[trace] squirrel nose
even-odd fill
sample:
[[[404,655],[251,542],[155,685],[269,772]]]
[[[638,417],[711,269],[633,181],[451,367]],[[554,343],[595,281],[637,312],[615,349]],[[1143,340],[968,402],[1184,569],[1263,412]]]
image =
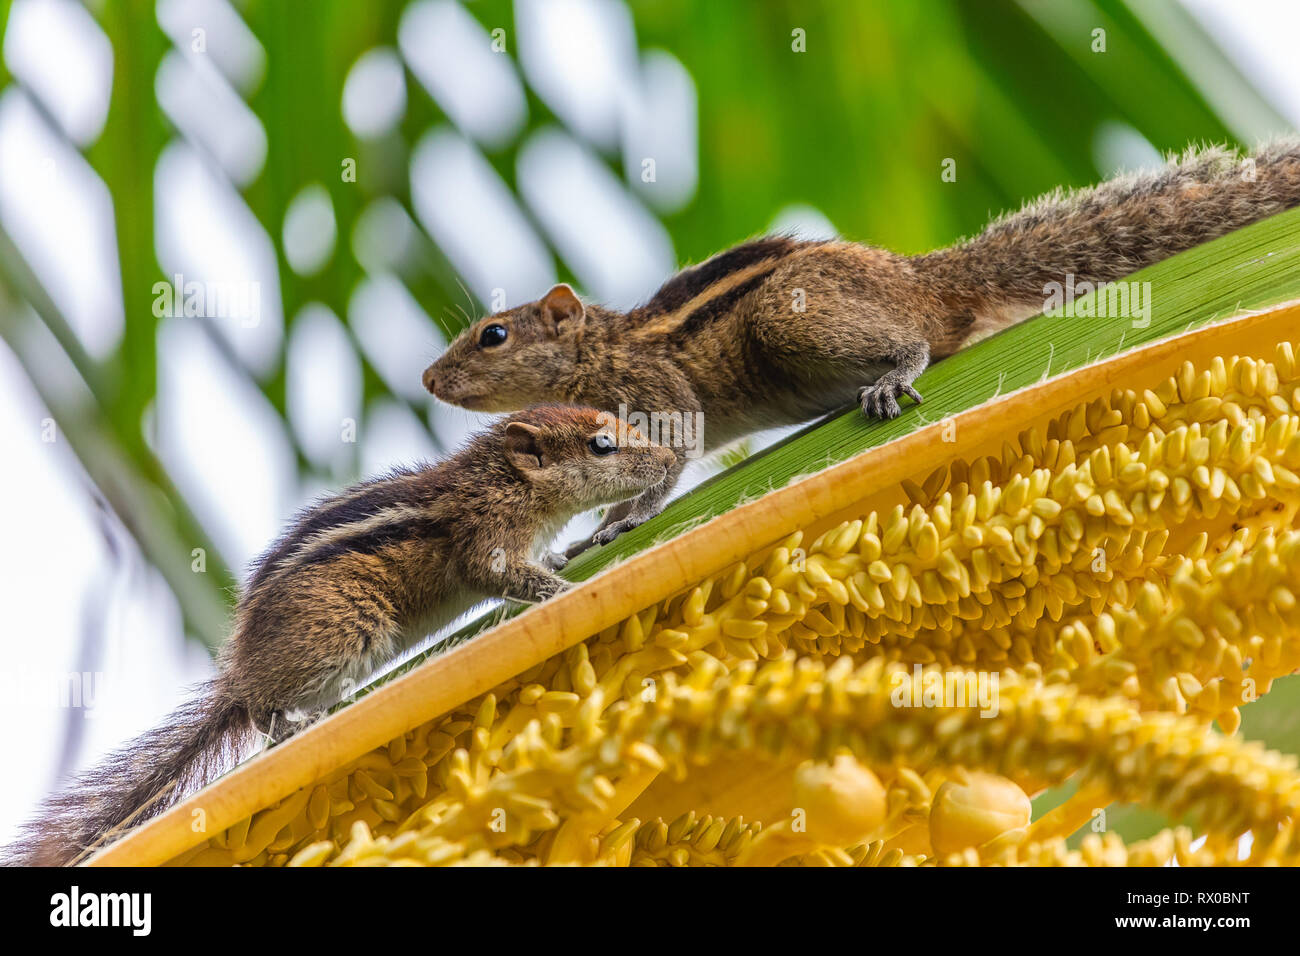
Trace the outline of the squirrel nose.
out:
[[[424,388],[431,393],[435,393],[435,368],[431,364],[424,372],[422,378],[422,383]]]

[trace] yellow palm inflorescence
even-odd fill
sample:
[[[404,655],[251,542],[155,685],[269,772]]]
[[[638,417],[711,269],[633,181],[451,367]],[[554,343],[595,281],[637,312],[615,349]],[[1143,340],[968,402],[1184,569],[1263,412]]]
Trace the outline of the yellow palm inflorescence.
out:
[[[1282,342],[1266,357],[1219,357],[1085,402],[992,448],[971,449],[925,478],[890,490],[895,501],[801,532],[614,625],[260,811],[172,861],[179,864],[340,865],[535,864],[682,865],[1108,865],[1300,863],[1300,778],[1294,761],[1234,737],[1241,707],[1300,666],[1300,371],[1291,345]],[[1065,840],[1116,801],[1143,804],[1196,826],[1128,845],[1113,834],[1092,833],[1074,850]],[[1077,796],[1033,821],[1028,796],[1069,779]]]

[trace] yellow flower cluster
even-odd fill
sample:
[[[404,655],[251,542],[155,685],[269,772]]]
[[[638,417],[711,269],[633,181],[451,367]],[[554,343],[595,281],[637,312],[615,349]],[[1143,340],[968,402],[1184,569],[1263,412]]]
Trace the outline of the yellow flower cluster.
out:
[[[1037,865],[1216,864],[1237,861],[1239,837],[1251,834],[1249,862],[1300,862],[1300,836],[1292,830],[1300,786],[1293,762],[1208,729],[1212,719],[1231,735],[1240,707],[1300,665],[1300,530],[1300,374],[1291,345],[1282,343],[1271,359],[1222,357],[1137,391],[1120,389],[1023,432],[998,455],[958,459],[918,483],[905,482],[893,507],[867,511],[821,532],[805,548],[803,531],[535,666],[484,697],[423,725],[209,840],[174,863],[295,865],[603,863],[613,865],[878,865],[1025,863]],[[1074,851],[1064,841],[1112,801],[1139,802],[1194,821],[1207,840],[1195,851],[1184,829],[1127,847],[1115,836],[1092,834]],[[706,795],[745,767],[737,757],[782,770],[760,818],[746,821],[722,795],[665,821],[658,814],[692,778]],[[1079,797],[1031,822],[1028,794],[1073,777]]]

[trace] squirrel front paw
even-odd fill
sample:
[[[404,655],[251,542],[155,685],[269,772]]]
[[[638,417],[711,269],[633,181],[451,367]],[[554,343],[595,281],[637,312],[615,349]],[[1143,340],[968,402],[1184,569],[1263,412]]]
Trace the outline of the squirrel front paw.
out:
[[[564,550],[565,558],[572,559],[594,546],[602,546],[608,544],[625,532],[631,530],[653,517],[656,512],[649,513],[644,512],[638,515],[632,515],[602,526],[595,531],[590,538],[572,543]]]
[[[613,541],[621,534],[634,528],[643,523],[643,519],[628,517],[615,522],[596,531],[592,536],[592,543],[596,545],[606,545]]]
[[[646,519],[638,519],[626,518],[598,529],[591,537],[571,544],[564,551],[565,558],[571,560],[592,547],[610,543],[621,534],[641,524]]]
[[[897,398],[905,395],[911,398],[918,404],[922,403],[922,396],[909,384],[883,379],[872,385],[859,389],[859,402],[864,414],[871,418],[890,419],[898,417],[902,412]]]
[[[548,550],[542,557],[541,562],[543,566],[552,571],[558,571],[564,568],[568,562],[569,558],[566,554]]]
[[[562,579],[556,579],[555,581],[541,587],[535,597],[537,601],[544,601],[552,598],[574,587],[573,583]]]
[[[573,583],[553,575],[548,575],[544,578],[523,583],[513,590],[505,595],[508,600],[525,605],[532,605],[546,601],[573,587]]]

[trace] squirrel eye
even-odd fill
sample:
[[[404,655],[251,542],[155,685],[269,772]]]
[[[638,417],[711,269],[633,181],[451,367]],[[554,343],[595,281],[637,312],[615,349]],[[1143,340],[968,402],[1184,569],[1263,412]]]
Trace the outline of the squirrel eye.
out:
[[[599,456],[603,456],[611,454],[617,451],[617,444],[614,438],[607,434],[602,433],[595,436],[588,443],[589,447],[593,453]]]
[[[508,333],[505,327],[499,324],[492,324],[485,327],[480,336],[480,345],[489,347],[501,344],[507,340]]]

